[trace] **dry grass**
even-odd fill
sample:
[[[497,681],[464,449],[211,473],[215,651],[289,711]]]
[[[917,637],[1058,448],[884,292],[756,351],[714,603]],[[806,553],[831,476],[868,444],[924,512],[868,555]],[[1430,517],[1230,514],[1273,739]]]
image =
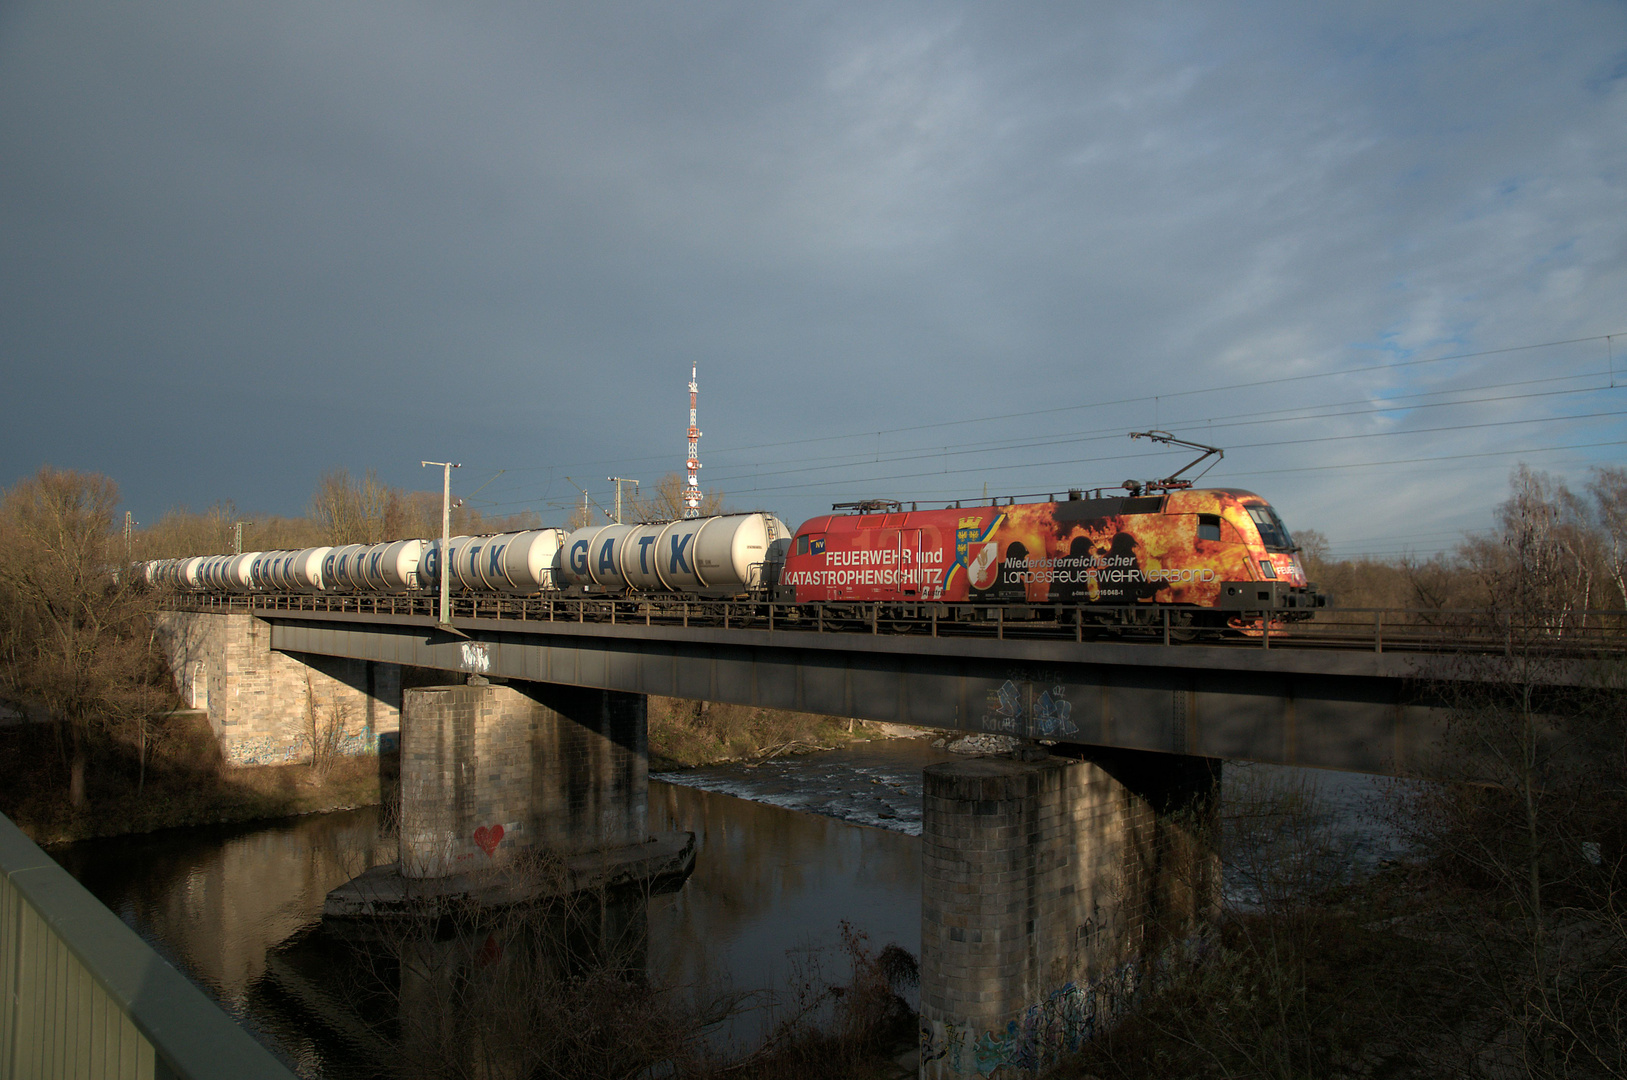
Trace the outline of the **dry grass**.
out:
[[[650,696],[648,709],[649,739],[652,770],[684,768],[759,757],[790,748],[795,752],[881,737],[876,729],[840,718],[807,713],[765,709]]]

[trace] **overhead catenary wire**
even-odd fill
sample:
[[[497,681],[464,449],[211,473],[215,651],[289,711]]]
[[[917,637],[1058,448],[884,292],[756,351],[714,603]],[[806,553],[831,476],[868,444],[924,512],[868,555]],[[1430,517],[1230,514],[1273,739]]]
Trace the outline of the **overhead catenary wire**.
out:
[[[1207,387],[1077,403],[1046,408],[968,417],[881,429],[868,429],[794,439],[748,444],[712,451],[713,455],[754,452],[759,450],[857,439],[1012,419],[1023,419],[1069,412],[1151,403],[1155,400],[1213,394],[1357,374],[1404,369],[1457,360],[1479,359],[1541,349],[1596,342],[1605,342],[1627,331],[1618,331],[1612,334],[1602,334],[1375,364],[1213,385]],[[665,456],[653,455],[544,466],[519,466],[512,470],[634,465],[663,460]],[[1164,426],[1174,422],[1165,420]]]
[[[1125,433],[1117,428],[1098,428],[1061,438],[1037,437],[1019,442],[974,444],[951,450],[947,448],[913,448],[880,460],[891,462],[990,454],[1037,447],[1047,447],[1116,440]],[[1510,395],[1457,402],[1429,403],[1404,408],[1379,407],[1342,413],[1270,418],[1236,418],[1245,414],[1203,422],[1202,430],[1208,432],[1233,428],[1379,414],[1441,406],[1484,404],[1585,392],[1581,389],[1528,395]],[[720,473],[717,479],[721,482],[741,476],[784,475],[874,464],[879,460],[867,456],[839,463],[816,464],[780,470],[761,469],[746,473]],[[1403,431],[1358,433],[1347,437],[1362,437],[1448,429],[1407,429]],[[1239,449],[1273,444],[1245,444],[1234,448]],[[1194,425],[1183,423],[1175,425],[1189,431]]]
[[[877,464],[934,458],[946,461],[950,458],[1011,452],[1020,449],[1118,440],[1124,433],[1115,427],[1094,429],[1061,438],[1040,436],[1021,440],[1006,440],[964,445],[953,450],[947,447],[913,448],[882,457],[871,454],[835,456],[787,469],[754,469],[750,472],[731,473],[724,469],[715,476],[719,484],[740,478],[777,477]],[[1180,421],[1177,426],[1189,431],[1193,425],[1203,425],[1204,431],[1420,410],[1530,400],[1610,389],[1596,386],[1542,392],[1401,405],[1390,403],[1373,405],[1370,398],[1344,402],[1299,407],[1294,416],[1262,416],[1255,412]],[[1442,391],[1430,391],[1395,399],[1396,403],[1414,398],[1527,385],[1538,385],[1588,376],[1570,375]],[[1355,438],[1455,430],[1459,427],[1402,429],[1386,432],[1355,433],[1341,438]],[[994,466],[980,462],[976,470],[1040,467],[1057,462],[1027,462]],[[924,474],[912,473],[866,478],[871,481],[916,478]],[[1337,413],[1309,411],[1332,409],[1352,405],[1369,406]],[[1238,450],[1286,443],[1256,443],[1234,446]],[[1545,419],[1570,419],[1574,417],[1557,417],[1498,422],[1540,422]],[[1099,460],[1118,460],[1135,455],[1123,455]],[[536,496],[529,496],[522,502],[537,502]],[[832,483],[845,482],[833,477]],[[1294,412],[1286,408],[1275,412]],[[951,472],[946,466],[940,473]]]
[[[1588,342],[1601,342],[1607,345],[1607,369],[1418,391],[1387,398],[1368,396],[1268,410],[1164,421],[1183,430],[1233,430],[1271,424],[1286,424],[1543,399],[1615,389],[1612,334],[1592,336],[1373,364],[1148,395],[902,426],[866,435],[896,434],[1021,417],[1026,418],[1151,401],[1355,374],[1390,371],[1455,360],[1475,359]],[[804,456],[791,463],[757,461],[733,473],[726,466],[713,476],[720,486],[734,480],[751,480],[752,486],[729,488],[731,494],[776,493],[868,485],[933,476],[951,476],[1081,464],[1077,459],[999,463],[985,460],[961,469],[951,460],[970,456],[1011,455],[1026,449],[1084,444],[1123,437],[1117,425],[1088,431],[933,447],[911,446],[884,453],[877,441],[860,454],[834,454],[811,462]],[[1233,450],[1411,434],[1422,435],[1520,423],[1567,422],[1621,415],[1613,412],[1559,416],[1501,419],[1484,424],[1452,425],[1255,442],[1228,447]],[[936,458],[943,466],[935,471],[840,477],[809,484],[786,484],[778,478],[813,472],[849,472],[866,467]],[[853,438],[847,434],[760,443],[716,451],[719,457],[777,447],[803,446]],[[493,506],[555,506],[557,501],[517,486],[492,493],[522,496]],[[1595,385],[1476,397],[1462,395],[1501,389],[1547,386],[1590,379],[1599,380]],[[1114,461],[1140,455],[1093,457],[1092,463]],[[1439,455],[1415,460],[1461,460],[1461,455]],[[548,466],[551,480],[558,466]],[[623,462],[650,460],[630,457]]]
[[[1358,433],[1343,435],[1237,444],[1227,449],[1234,451],[1363,439],[1421,435],[1549,422],[1561,422],[1595,418],[1627,416],[1627,410],[1568,416],[1528,418],[1430,428]],[[851,479],[839,478],[808,484],[776,485],[774,489],[747,488],[734,490],[737,495],[763,490],[806,490],[843,484],[872,483],[944,475],[941,471],[928,472],[897,473],[884,476]],[[1075,457],[1042,461],[1026,461],[1002,464],[981,463],[950,473],[987,473],[1080,464]],[[1137,459],[1149,456],[1137,454],[1117,454],[1092,458],[1091,463]],[[1080,441],[1103,441],[1109,436],[1102,436]],[[1261,470],[1249,469],[1249,475],[1261,475]]]
[[[1424,455],[1398,459],[1248,470],[1246,476],[1286,475],[1298,473],[1364,469],[1441,462],[1513,457],[1566,451],[1627,446],[1627,439],[1548,446],[1531,446],[1458,454]],[[977,498],[970,488],[958,487],[951,489],[919,490],[913,493],[923,501],[952,501]],[[743,489],[734,493],[739,495],[830,487],[840,483],[854,484],[861,481],[832,481],[815,484],[783,486],[761,489]],[[1069,483],[1075,487],[1109,486],[1105,478],[1100,486],[1096,482]],[[1095,460],[1123,460],[1133,455],[1116,455]],[[564,508],[570,505],[555,502],[547,505],[557,508]],[[933,476],[940,474],[915,474]],[[1225,475],[1237,475],[1228,471]]]

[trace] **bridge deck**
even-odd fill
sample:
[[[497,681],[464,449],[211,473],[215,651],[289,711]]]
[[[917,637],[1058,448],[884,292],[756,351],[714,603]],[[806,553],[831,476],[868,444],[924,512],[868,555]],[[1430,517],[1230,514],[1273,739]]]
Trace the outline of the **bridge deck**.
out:
[[[1447,716],[1442,684],[1481,677],[1484,654],[1501,652],[1489,638],[1458,646],[1392,648],[1388,637],[1345,649],[1298,634],[1182,640],[1160,623],[1133,634],[1089,635],[1081,628],[1031,619],[981,625],[912,620],[898,627],[880,610],[861,611],[858,625],[842,633],[769,605],[656,605],[631,601],[466,600],[448,628],[437,624],[424,601],[410,597],[255,597],[202,603],[206,610],[249,613],[271,624],[271,648],[288,653],[327,655],[490,676],[802,711],[961,731],[1000,733],[1053,741],[1382,773],[1415,773],[1423,766]],[[1620,645],[1601,627],[1580,643],[1565,642],[1543,661],[1544,678],[1560,685],[1584,681],[1597,656]]]

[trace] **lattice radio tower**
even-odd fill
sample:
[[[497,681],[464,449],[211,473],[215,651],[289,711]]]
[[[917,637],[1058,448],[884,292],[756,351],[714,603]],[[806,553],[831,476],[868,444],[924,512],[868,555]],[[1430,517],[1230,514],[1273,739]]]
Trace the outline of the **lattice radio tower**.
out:
[[[684,518],[696,518],[700,516],[701,495],[699,487],[698,471],[701,467],[698,457],[698,444],[701,433],[697,425],[696,405],[698,392],[697,369],[692,364],[692,375],[689,384],[690,401],[689,424],[688,428],[687,484],[684,494]]]

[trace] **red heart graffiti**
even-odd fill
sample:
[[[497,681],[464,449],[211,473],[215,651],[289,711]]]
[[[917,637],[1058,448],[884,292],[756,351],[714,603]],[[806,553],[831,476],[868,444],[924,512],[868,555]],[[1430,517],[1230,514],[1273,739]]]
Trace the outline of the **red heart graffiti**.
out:
[[[500,823],[489,827],[483,826],[476,828],[473,835],[474,843],[485,852],[487,856],[491,857],[503,838],[504,834],[504,828]]]

